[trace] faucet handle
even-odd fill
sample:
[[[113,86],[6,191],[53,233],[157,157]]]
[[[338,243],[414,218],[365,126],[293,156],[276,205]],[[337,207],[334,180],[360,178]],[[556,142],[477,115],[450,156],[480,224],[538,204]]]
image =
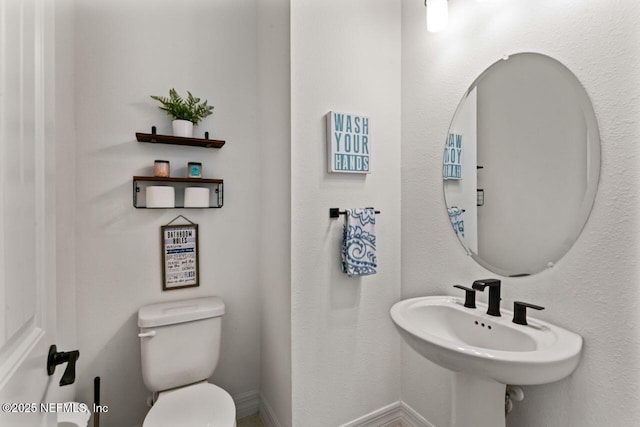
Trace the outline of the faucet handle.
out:
[[[520,301],[514,301],[514,310],[513,323],[523,325],[527,325],[526,310],[528,308],[539,310],[543,310],[544,307],[524,302]]]
[[[454,285],[454,288],[458,288],[464,290],[465,292],[465,300],[464,307],[469,308],[476,308],[475,301],[476,290],[471,288],[466,287],[461,285]]]

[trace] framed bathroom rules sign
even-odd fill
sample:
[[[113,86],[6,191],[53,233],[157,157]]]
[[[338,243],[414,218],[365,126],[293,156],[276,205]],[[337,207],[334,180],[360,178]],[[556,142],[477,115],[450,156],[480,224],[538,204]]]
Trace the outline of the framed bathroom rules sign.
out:
[[[328,172],[333,173],[355,173],[366,174],[370,173],[370,151],[371,147],[369,118],[367,117],[353,114],[330,111],[326,117],[327,128],[328,168]]]
[[[163,285],[163,290],[171,290],[199,286],[198,249],[198,224],[190,224],[188,225],[167,225],[161,226],[162,251]]]

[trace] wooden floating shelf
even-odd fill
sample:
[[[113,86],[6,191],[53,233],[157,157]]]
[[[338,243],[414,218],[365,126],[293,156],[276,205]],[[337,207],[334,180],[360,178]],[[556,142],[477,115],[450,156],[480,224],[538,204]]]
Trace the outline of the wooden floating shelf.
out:
[[[155,143],[188,146],[193,146],[207,148],[221,148],[226,142],[222,140],[218,140],[199,138],[177,137],[178,136],[143,133],[136,133],[136,137],[139,142]]]

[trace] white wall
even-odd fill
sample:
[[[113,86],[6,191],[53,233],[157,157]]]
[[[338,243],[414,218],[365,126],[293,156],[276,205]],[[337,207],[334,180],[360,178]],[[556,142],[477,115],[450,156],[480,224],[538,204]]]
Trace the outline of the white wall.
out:
[[[261,141],[260,223],[261,240],[260,249],[260,342],[261,346],[260,375],[261,412],[281,427],[291,427],[291,218],[289,214],[291,203],[291,176],[290,159],[291,142],[290,52],[290,0],[259,0],[258,5],[258,79],[260,100],[259,131]]]
[[[400,7],[399,1],[380,0],[327,1],[308,0],[291,2],[291,274],[293,426],[323,427],[340,425],[396,401],[400,390],[399,337],[389,317],[389,309],[400,297]],[[331,110],[369,116],[371,129],[372,171],[370,175],[328,174],[326,161],[325,116]],[[340,271],[339,243],[344,219],[330,219],[327,211],[332,207],[346,208],[373,206],[381,211],[376,223],[379,268],[377,275],[360,278],[349,278]]]
[[[78,342],[82,354],[79,365],[79,399],[92,402],[92,377],[102,376],[102,400],[111,410],[101,420],[103,427],[126,427],[141,423],[146,411],[145,399],[148,394],[141,380],[139,342],[137,336],[137,309],[148,303],[217,294],[225,301],[221,359],[212,380],[235,396],[259,390],[260,372],[260,326],[258,237],[260,232],[260,143],[258,131],[257,47],[256,2],[251,0],[190,1],[184,2],[149,0],[95,1],[83,0],[76,3],[76,87],[77,269]],[[139,210],[132,208],[132,175],[151,175],[154,158],[170,160],[172,176],[185,176],[187,161],[202,161],[204,176],[225,179],[224,208],[201,210]],[[220,150],[137,143],[134,132],[149,132],[152,125],[157,125],[159,133],[170,133],[170,120],[148,96],[166,94],[173,87],[183,94],[187,89],[216,107],[212,116],[204,120],[195,132],[210,131],[212,138],[227,140]],[[161,292],[159,228],[181,213],[199,225],[201,282],[198,288]]]
[[[640,409],[637,383],[640,378],[640,352],[638,264],[638,163],[640,130],[638,126],[640,58],[638,52],[640,8],[635,1],[602,2],[597,0],[537,1],[516,0],[494,4],[463,0],[450,3],[450,27],[441,34],[426,33],[423,2],[403,1],[402,203],[402,298],[456,292],[450,287],[457,283],[470,284],[472,280],[492,275],[467,256],[449,226],[441,190],[441,154],[449,123],[461,97],[478,75],[504,54],[527,51],[543,53],[557,59],[575,73],[591,97],[599,124],[602,143],[602,164],[600,185],[591,217],[575,245],[553,269],[529,277],[503,280],[503,306],[510,306],[515,298],[546,306],[540,317],[581,334],[585,340],[583,358],[574,375],[557,383],[525,388],[526,400],[517,404],[508,419],[509,426],[634,426],[640,421]],[[450,374],[403,346],[402,399],[437,426],[449,425]]]

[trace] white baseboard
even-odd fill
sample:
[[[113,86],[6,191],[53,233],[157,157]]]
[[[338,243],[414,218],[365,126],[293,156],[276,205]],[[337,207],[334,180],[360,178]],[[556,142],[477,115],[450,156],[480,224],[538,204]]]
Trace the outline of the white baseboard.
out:
[[[410,406],[403,402],[400,402],[402,407],[402,414],[403,418],[402,425],[404,427],[436,427],[428,421],[417,412]]]
[[[401,417],[402,408],[400,402],[395,402],[395,403],[388,405],[340,426],[341,427],[395,427],[402,423],[402,415]]]
[[[435,427],[408,405],[401,401],[397,401],[338,427]],[[282,427],[277,419],[273,410],[266,399],[257,391],[250,391],[233,397],[236,406],[237,418],[241,418],[258,413],[261,420],[266,427]]]
[[[254,414],[258,412],[260,408],[261,402],[260,395],[259,391],[256,390],[252,391],[246,392],[232,397],[236,407],[236,418],[243,418]]]
[[[435,427],[421,416],[408,405],[401,401],[398,401],[363,416],[357,419],[342,425],[339,427]]]
[[[260,394],[260,406],[259,415],[261,420],[266,427],[281,427],[281,426],[277,419],[273,410],[264,396]]]

